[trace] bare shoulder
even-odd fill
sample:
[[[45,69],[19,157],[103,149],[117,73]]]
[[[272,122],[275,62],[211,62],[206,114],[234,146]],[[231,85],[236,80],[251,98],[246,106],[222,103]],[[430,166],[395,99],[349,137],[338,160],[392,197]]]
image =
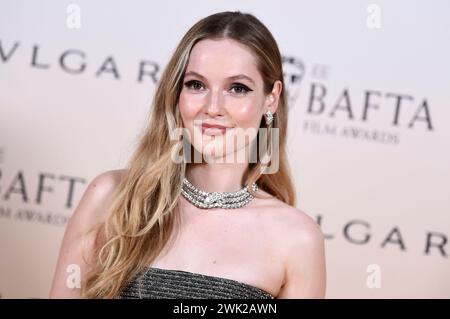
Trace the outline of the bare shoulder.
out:
[[[68,224],[67,224],[61,245],[50,294],[50,298],[75,298],[79,297],[79,287],[68,287],[66,283],[67,271],[67,267],[76,265],[81,273],[85,273],[88,263],[86,262],[93,257],[92,253],[97,245],[97,241],[96,232],[91,232],[97,225],[101,225],[106,220],[107,209],[110,204],[117,186],[125,175],[126,170],[108,170],[94,177],[87,186],[82,196],[73,212]]]
[[[92,180],[88,186],[92,192],[98,195],[107,195],[113,191],[120,182],[126,173],[126,169],[119,169],[113,170],[106,171],[98,175],[94,178]]]
[[[112,170],[106,171],[98,175],[92,180],[88,186],[88,189],[91,188],[90,192],[91,191],[98,196],[110,195],[116,188],[126,174],[126,169],[118,169],[116,170]]]
[[[73,214],[72,218],[77,219],[87,227],[92,226],[96,223],[104,221],[106,217],[106,207],[110,204],[113,194],[121,180],[125,176],[126,170],[112,170],[106,171],[94,177],[88,185]]]
[[[322,240],[322,232],[319,226],[309,213],[287,204],[275,198],[271,198],[264,206],[264,214],[277,235],[285,240],[287,239],[299,241],[303,240],[308,241],[316,239],[318,240]]]
[[[306,212],[275,199],[268,207],[273,206],[265,213],[271,225],[272,234],[276,240],[274,240],[278,256],[283,261],[285,273],[281,289],[277,298],[321,298],[325,297],[326,277],[324,238],[321,228],[313,218]]]

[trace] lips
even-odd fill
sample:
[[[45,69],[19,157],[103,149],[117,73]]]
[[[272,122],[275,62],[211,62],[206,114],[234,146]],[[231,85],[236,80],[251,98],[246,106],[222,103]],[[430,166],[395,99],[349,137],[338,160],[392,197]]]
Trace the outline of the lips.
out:
[[[226,133],[226,130],[230,128],[228,127],[216,124],[211,124],[203,123],[201,127],[202,131],[203,134],[208,135],[220,135]]]
[[[228,128],[228,127],[220,125],[218,125],[203,123],[202,126],[202,128],[213,128],[224,129]]]

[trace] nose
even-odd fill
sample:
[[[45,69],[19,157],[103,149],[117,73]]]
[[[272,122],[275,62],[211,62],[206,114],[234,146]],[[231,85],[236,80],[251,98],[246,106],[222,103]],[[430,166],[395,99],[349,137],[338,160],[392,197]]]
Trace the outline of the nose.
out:
[[[224,100],[224,96],[220,89],[210,90],[209,98],[207,102],[206,111],[211,117],[213,117],[219,115],[224,114],[224,104],[223,106]]]

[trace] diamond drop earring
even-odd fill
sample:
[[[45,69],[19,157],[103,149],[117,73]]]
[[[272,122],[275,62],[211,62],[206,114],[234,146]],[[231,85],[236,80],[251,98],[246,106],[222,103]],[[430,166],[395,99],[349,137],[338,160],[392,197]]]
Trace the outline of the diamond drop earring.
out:
[[[266,125],[268,126],[273,122],[273,118],[274,118],[273,114],[270,110],[265,113],[265,117]]]

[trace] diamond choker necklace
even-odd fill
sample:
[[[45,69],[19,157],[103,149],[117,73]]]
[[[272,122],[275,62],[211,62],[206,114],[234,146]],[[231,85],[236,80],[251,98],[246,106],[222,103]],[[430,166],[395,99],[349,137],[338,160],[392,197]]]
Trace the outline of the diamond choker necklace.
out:
[[[193,185],[184,177],[181,194],[190,202],[197,207],[205,209],[214,208],[223,208],[228,209],[239,208],[247,204],[254,198],[249,192],[247,186],[243,187],[241,190],[233,192],[205,192],[198,189]],[[254,182],[252,186],[253,191],[258,191],[258,186]]]

